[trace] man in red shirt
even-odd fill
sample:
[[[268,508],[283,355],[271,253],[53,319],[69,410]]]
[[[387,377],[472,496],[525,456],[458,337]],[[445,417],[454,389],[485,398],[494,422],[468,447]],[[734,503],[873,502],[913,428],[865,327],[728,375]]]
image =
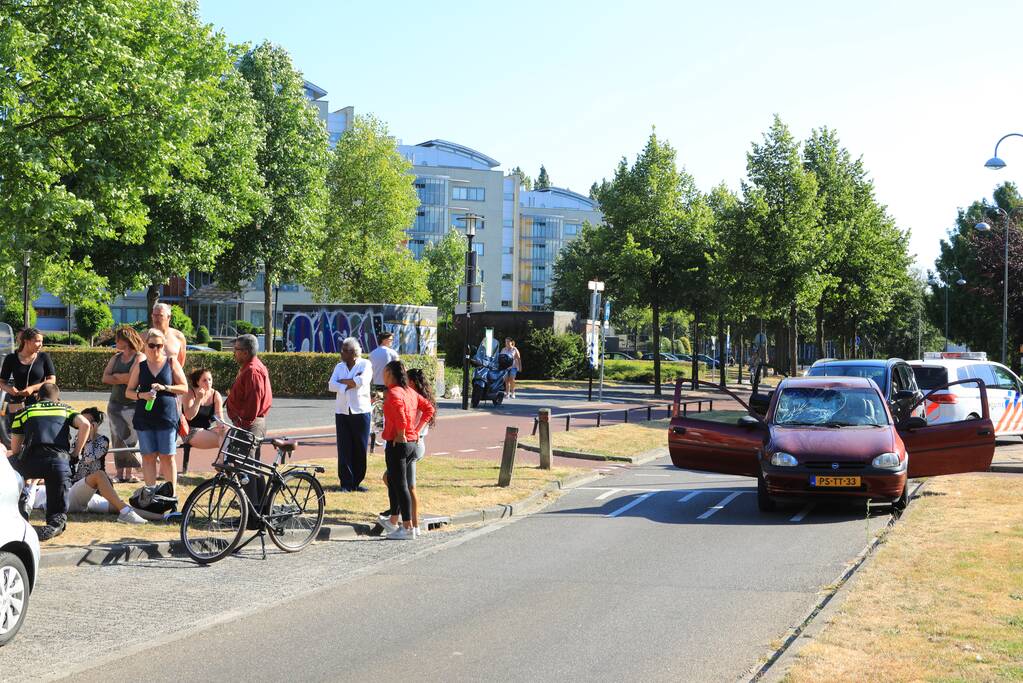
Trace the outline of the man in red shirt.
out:
[[[234,341],[234,357],[240,368],[229,393],[226,406],[228,416],[236,426],[251,432],[261,439],[266,437],[266,417],[272,405],[272,391],[267,369],[257,356],[258,344],[256,337],[250,334],[238,336]]]

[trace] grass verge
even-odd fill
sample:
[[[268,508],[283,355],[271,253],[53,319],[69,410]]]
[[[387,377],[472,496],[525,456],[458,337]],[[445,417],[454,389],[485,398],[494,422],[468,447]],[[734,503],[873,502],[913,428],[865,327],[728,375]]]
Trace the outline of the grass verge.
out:
[[[1023,476],[984,474],[942,477],[930,480],[905,520],[896,526],[855,580],[844,603],[819,636],[801,651],[784,679],[793,683],[846,680],[923,680],[960,681],[1023,680],[1023,536]]]
[[[417,488],[421,512],[444,515],[516,502],[547,484],[573,474],[573,468],[555,468],[544,470],[529,466],[516,466],[510,487],[500,488],[496,484],[501,463],[487,461],[428,456],[418,463]],[[375,521],[377,514],[388,507],[387,491],[381,480],[384,469],[383,456],[370,456],[365,484],[370,490],[365,493],[340,493],[335,462],[320,461],[327,469],[326,473],[318,475],[326,490],[325,524],[364,523]],[[68,529],[58,538],[43,544],[44,548],[132,541],[170,540],[179,538],[179,526],[175,524],[153,523],[135,526],[118,523],[114,515],[77,513],[69,515]],[[193,488],[204,480],[204,475],[185,475],[178,488],[179,510]],[[139,485],[119,484],[114,487],[125,502]],[[44,523],[42,510],[34,510],[31,521],[36,526]]]

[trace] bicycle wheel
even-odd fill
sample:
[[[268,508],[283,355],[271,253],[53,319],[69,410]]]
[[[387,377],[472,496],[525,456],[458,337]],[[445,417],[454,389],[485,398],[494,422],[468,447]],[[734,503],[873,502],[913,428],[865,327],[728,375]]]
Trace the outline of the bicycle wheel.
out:
[[[187,553],[194,561],[204,564],[215,562],[231,554],[239,543],[245,531],[248,514],[248,502],[242,489],[234,480],[223,477],[217,477],[201,483],[190,495],[183,508],[181,527],[181,539]]]
[[[301,471],[295,471],[283,475],[283,482],[276,483],[270,498],[268,531],[272,542],[285,552],[295,552],[303,548],[316,538],[323,521],[325,505],[323,489],[319,481],[311,474]]]

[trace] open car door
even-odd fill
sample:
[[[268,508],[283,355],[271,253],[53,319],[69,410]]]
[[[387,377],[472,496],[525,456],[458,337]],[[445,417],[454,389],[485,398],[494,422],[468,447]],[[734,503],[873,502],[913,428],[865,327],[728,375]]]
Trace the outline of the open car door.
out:
[[[995,446],[995,437],[988,404],[986,386],[981,379],[967,379],[948,383],[930,391],[918,400],[917,405],[928,399],[932,394],[957,384],[978,384],[983,415],[979,418],[932,425],[922,426],[920,418],[910,418],[896,427],[908,453],[908,476],[911,478],[990,470]]]
[[[759,475],[758,454],[768,433],[765,425],[743,400],[727,389],[725,391],[743,407],[747,414],[758,420],[741,426],[738,421],[743,414],[739,411],[714,411],[713,419],[701,418],[701,412],[683,416],[680,406],[683,379],[676,380],[673,412],[668,435],[669,451],[674,465],[679,468],[755,477]],[[700,382],[716,388],[716,384]]]

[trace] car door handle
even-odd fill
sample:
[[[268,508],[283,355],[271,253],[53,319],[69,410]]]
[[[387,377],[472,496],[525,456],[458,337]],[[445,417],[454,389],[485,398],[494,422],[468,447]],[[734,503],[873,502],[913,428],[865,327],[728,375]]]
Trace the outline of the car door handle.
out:
[[[673,427],[671,431],[675,434],[685,434],[686,432],[686,428],[682,427]]]
[[[978,436],[988,436],[992,433],[990,429],[982,429],[977,432]]]

